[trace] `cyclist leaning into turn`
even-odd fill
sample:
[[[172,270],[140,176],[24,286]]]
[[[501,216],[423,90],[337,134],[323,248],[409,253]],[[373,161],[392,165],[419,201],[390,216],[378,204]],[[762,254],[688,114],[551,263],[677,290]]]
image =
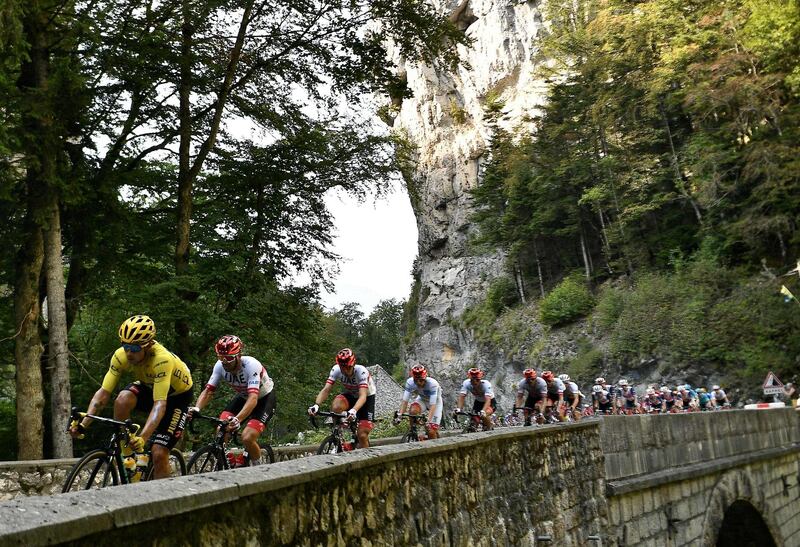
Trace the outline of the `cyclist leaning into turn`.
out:
[[[337,380],[342,382],[345,391],[335,397],[331,405],[331,410],[337,413],[348,412],[348,420],[358,419],[358,426],[357,435],[359,448],[369,448],[369,435],[374,426],[374,419],[376,387],[372,376],[364,366],[356,364],[356,356],[350,348],[343,348],[336,356],[336,363],[330,372],[325,385],[318,394],[313,405],[308,408],[308,414],[313,416],[319,411],[319,407],[328,397],[333,386]]]
[[[220,415],[218,419],[225,420],[230,419],[228,431],[236,431],[246,420],[246,425],[241,435],[242,443],[247,451],[251,465],[256,465],[260,462],[261,450],[258,444],[258,439],[275,412],[276,398],[273,381],[269,376],[264,366],[254,357],[242,355],[243,343],[236,335],[224,335],[215,344],[215,351],[218,358],[211,375],[204,389],[198,398],[195,406],[190,409],[190,420],[193,412],[200,412],[212,399],[215,391],[222,380],[228,383],[237,393]]]
[[[134,409],[150,413],[139,436],[132,436],[124,451],[142,452],[146,443],[150,440],[155,480],[170,475],[169,452],[181,436],[185,425],[187,409],[192,399],[192,378],[189,370],[183,361],[155,340],[156,328],[151,318],[144,315],[136,315],[126,320],[120,327],[118,333],[122,346],[113,355],[101,387],[94,395],[89,405],[88,413],[98,415],[111,399],[111,395],[123,374],[130,370],[137,380],[121,389],[114,402],[114,419],[127,420]],[[70,426],[70,434],[74,437],[80,437],[93,420],[87,417],[80,421],[73,421]]]
[[[426,368],[420,364],[411,368],[410,375],[405,384],[404,391],[398,414],[405,413],[410,401],[410,414],[420,414],[424,408],[427,408],[427,421],[425,425],[429,439],[439,438],[439,431],[443,410],[442,392],[438,381],[428,376]],[[413,394],[417,395],[412,400]]]

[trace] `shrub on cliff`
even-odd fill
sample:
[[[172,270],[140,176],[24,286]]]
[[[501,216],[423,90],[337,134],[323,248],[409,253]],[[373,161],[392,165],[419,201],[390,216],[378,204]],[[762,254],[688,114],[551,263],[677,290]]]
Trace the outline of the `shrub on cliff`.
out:
[[[554,326],[569,323],[589,313],[594,305],[594,298],[584,282],[578,276],[569,276],[560,283],[540,301],[539,310],[540,320],[547,325]]]

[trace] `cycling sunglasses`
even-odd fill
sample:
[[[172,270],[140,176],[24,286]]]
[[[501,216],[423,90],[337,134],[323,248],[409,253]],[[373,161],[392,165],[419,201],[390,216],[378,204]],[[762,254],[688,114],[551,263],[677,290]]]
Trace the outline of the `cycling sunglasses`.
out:
[[[222,355],[218,354],[218,359],[225,364],[231,364],[235,362],[238,355]]]
[[[141,345],[137,344],[122,344],[124,351],[133,353],[137,353],[141,351],[142,351],[143,347]]]

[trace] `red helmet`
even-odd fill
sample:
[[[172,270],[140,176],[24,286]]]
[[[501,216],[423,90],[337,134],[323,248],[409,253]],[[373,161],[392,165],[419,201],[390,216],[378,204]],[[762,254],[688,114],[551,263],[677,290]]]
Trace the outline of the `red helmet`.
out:
[[[425,367],[421,365],[416,366],[412,367],[410,372],[412,377],[415,379],[425,379],[427,376],[427,371]]]
[[[542,377],[545,381],[549,382],[553,380],[554,379],[554,375],[552,371],[545,371],[542,373]]]
[[[243,345],[242,341],[236,335],[223,335],[217,342],[215,346],[215,351],[218,356],[230,356],[239,355],[242,353]]]
[[[354,365],[356,361],[356,356],[350,348],[344,348],[339,351],[336,356],[336,362],[338,365],[349,366]]]
[[[526,379],[535,379],[537,376],[535,369],[529,368],[524,370],[523,374]]]
[[[467,376],[471,379],[482,379],[484,375],[483,371],[477,368],[472,368],[468,370]]]

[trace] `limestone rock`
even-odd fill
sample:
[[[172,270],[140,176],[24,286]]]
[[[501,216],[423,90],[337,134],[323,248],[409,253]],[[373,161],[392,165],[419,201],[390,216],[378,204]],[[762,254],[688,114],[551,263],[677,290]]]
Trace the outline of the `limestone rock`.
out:
[[[483,115],[488,101],[503,102],[501,125],[509,129],[525,124],[544,101],[548,84],[536,76],[538,41],[546,29],[539,3],[534,1],[487,0],[433,1],[434,5],[453,20],[473,41],[472,47],[462,47],[460,51],[464,64],[454,73],[439,72],[430,67],[400,62],[413,97],[402,102],[393,126],[416,145],[415,170],[408,184],[419,232],[419,255],[415,272],[421,286],[417,322],[417,338],[407,353],[407,365],[422,363],[431,368],[434,377],[444,378],[445,391],[451,402],[453,389],[466,368],[487,361],[468,332],[459,329],[456,321],[469,306],[482,299],[490,281],[503,274],[504,258],[501,253],[477,254],[469,248],[468,239],[474,229],[470,220],[473,208],[469,192],[479,184],[491,134]]]

